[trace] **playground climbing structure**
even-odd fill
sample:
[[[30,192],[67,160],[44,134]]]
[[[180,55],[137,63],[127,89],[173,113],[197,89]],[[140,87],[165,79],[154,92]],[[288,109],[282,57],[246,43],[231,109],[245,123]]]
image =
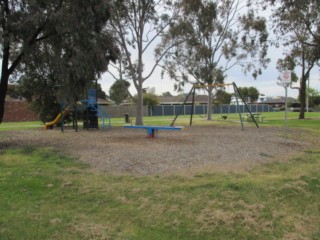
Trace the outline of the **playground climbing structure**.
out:
[[[73,108],[68,108],[65,110],[61,110],[61,111],[54,120],[45,124],[45,129],[51,129],[55,125],[61,123],[61,131],[63,131],[63,126],[64,122],[63,120],[65,115],[70,114],[72,118],[73,124],[73,129],[78,132],[78,114],[80,111],[82,116],[83,122],[83,128],[89,130],[87,129],[94,128],[99,129],[99,117],[102,122],[102,128],[104,128],[106,124],[106,121],[108,121],[108,127],[111,128],[111,122],[109,113],[107,111],[106,107],[99,105],[97,101],[96,93],[96,89],[89,89],[87,93],[87,100],[81,100],[79,105],[79,102],[74,104]]]
[[[102,121],[102,126],[104,129],[105,123],[105,121],[108,120],[108,127],[112,126],[111,125],[110,116],[104,107],[100,106],[97,102],[96,89],[90,89],[89,88],[87,96],[88,95],[86,100],[81,101],[83,105],[84,103],[83,122],[83,128],[85,129],[94,128],[98,129],[99,128],[98,119],[100,118]]]

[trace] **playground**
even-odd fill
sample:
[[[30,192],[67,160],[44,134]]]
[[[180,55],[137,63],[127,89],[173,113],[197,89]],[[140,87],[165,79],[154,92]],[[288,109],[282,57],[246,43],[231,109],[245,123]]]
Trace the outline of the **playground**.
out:
[[[201,126],[184,127],[181,131],[161,131],[158,138],[147,138],[145,131],[120,127],[113,127],[109,130],[84,130],[77,132],[70,130],[63,133],[57,128],[50,130],[38,129],[3,132],[2,143],[9,147],[21,147],[30,146],[51,148],[60,152],[65,155],[74,156],[94,169],[112,174],[144,176],[149,175],[186,174],[194,174],[200,172],[235,172],[250,169],[258,164],[281,160],[285,160],[310,147],[314,144],[312,139],[308,138],[302,130],[288,130],[287,134],[291,136],[287,140],[284,136],[284,129],[277,127],[247,127],[242,132],[239,126],[207,125]]]
[[[0,203],[3,207],[0,219],[2,229],[0,235],[7,239],[53,239],[235,239],[319,239],[320,234],[319,229],[320,217],[318,204],[320,195],[319,168],[320,164],[319,139],[319,113],[309,113],[306,120],[297,120],[297,113],[290,113],[288,127],[285,132],[283,125],[283,113],[262,113],[265,118],[258,129],[253,122],[245,122],[243,131],[236,115],[229,115],[225,120],[217,116],[210,123],[202,118],[195,118],[193,127],[188,126],[189,118],[179,118],[177,124],[185,127],[177,131],[168,131],[159,128],[158,137],[148,138],[146,129],[125,128],[123,119],[112,119],[112,128],[86,129],[79,127],[78,133],[70,126],[65,126],[64,133],[57,127],[47,131],[41,124],[2,124],[0,139],[0,185],[2,192]],[[166,126],[170,119],[152,117],[145,119],[145,125]]]

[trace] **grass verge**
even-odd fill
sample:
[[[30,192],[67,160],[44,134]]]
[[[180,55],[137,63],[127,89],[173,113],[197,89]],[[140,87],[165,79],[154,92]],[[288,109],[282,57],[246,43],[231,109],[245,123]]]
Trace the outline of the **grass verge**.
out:
[[[320,181],[319,177],[320,163],[320,150],[306,151],[302,156],[285,163],[275,163],[261,166],[248,173],[236,174],[202,174],[191,177],[172,176],[166,177],[148,177],[112,176],[91,171],[86,165],[80,164],[70,158],[60,155],[49,149],[25,148],[1,150],[0,155],[0,187],[1,191],[0,206],[0,239],[320,239]]]
[[[5,122],[1,123],[0,127],[0,131],[20,130],[30,129],[37,128],[42,128],[43,126],[43,124],[41,122],[37,121],[33,121],[31,122]]]

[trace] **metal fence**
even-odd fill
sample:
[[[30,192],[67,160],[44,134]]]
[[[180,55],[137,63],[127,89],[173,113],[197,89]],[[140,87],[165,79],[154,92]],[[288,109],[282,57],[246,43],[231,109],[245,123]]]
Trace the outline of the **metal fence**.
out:
[[[179,113],[179,111],[181,115],[191,115],[192,106],[190,105],[180,106],[182,105],[170,105],[166,106],[162,105],[162,106],[149,107],[145,106],[143,108],[143,116],[162,116],[175,115]],[[104,110],[112,117],[122,117],[126,114],[129,114],[129,116],[136,116],[136,106],[105,106],[101,107],[106,109]],[[220,114],[237,113],[239,112],[244,113],[248,112],[243,104],[238,107],[235,105],[221,105],[212,107],[212,114]],[[273,112],[276,110],[266,104],[250,104],[248,106],[251,112]],[[194,105],[194,114],[201,115],[205,115],[207,112],[207,105]]]
[[[125,114],[127,114],[131,117],[132,116],[136,116],[136,106],[120,106],[114,105],[116,106],[106,106],[104,107],[106,112],[108,112],[108,115],[109,113],[111,117],[124,117]],[[143,116],[148,116],[148,108],[147,106],[143,106]]]
[[[149,107],[148,110],[148,116],[160,116],[175,115],[179,113],[181,115],[189,115],[191,114],[192,106],[190,105],[180,106],[182,105],[171,105],[169,106],[161,106]],[[212,109],[212,113],[215,114],[223,114],[240,113],[238,112],[244,113],[248,112],[248,111],[245,106],[246,105],[220,105],[218,106],[214,106]],[[250,104],[248,106],[251,112],[274,112],[275,110],[270,106],[266,104]],[[207,112],[207,105],[195,105],[194,108],[194,114],[200,115],[208,113]]]

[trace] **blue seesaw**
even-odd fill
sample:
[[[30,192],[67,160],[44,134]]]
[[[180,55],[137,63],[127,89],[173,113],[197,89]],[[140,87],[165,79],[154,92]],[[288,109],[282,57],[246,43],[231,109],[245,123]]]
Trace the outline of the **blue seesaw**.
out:
[[[157,137],[159,129],[160,130],[178,131],[180,130],[184,127],[182,126],[149,126],[142,126],[139,125],[135,126],[124,126],[125,128],[140,129],[146,129],[147,131],[147,137],[149,138],[153,138]]]

